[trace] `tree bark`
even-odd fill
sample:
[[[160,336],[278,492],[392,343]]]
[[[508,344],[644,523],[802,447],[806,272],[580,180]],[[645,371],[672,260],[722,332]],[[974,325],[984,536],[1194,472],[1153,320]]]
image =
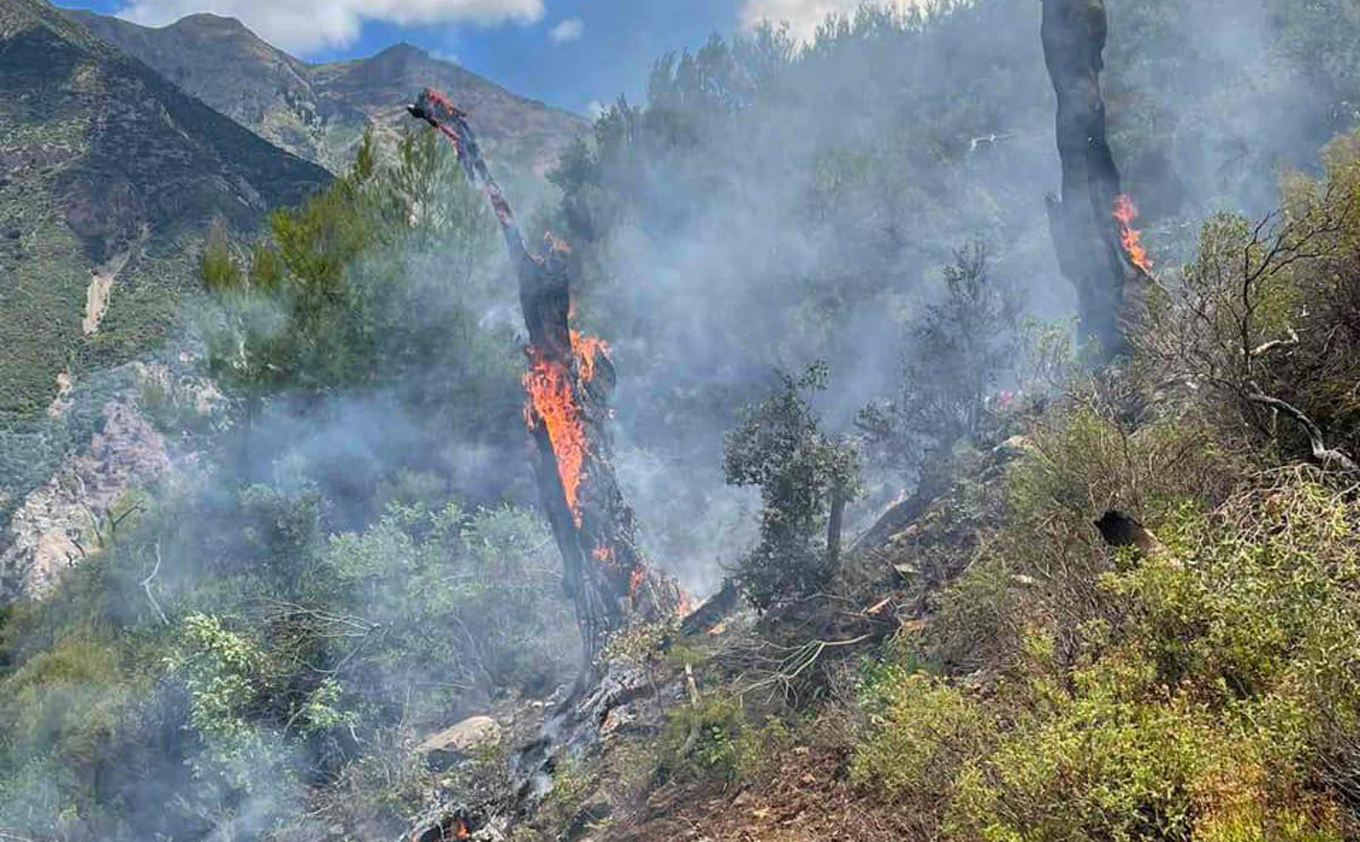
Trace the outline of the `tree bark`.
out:
[[[843,522],[845,509],[847,502],[847,497],[844,487],[838,483],[832,489],[827,535],[826,566],[828,579],[833,578],[839,573],[841,564]]]
[[[526,352],[531,367],[524,380],[530,397],[524,413],[536,447],[533,465],[542,504],[563,560],[565,586],[573,598],[583,642],[583,665],[580,688],[586,686],[607,636],[636,622],[654,621],[676,614],[682,601],[675,581],[648,568],[637,546],[634,512],[623,497],[612,463],[613,443],[608,427],[610,396],[616,379],[604,344],[578,334],[572,329],[572,288],[566,246],[548,235],[543,255],[529,252],[510,205],[486,165],[465,115],[440,94],[427,88],[409,110],[451,139],[468,179],[482,187],[498,218],[518,281],[518,291],[529,342]]]
[[[1135,315],[1129,307],[1137,304],[1148,281],[1147,271],[1136,263],[1123,242],[1121,226],[1114,214],[1122,193],[1121,178],[1107,139],[1106,110],[1100,83],[1108,23],[1104,0],[1043,0],[1042,37],[1046,63],[1057,98],[1056,136],[1062,169],[1061,197],[1046,197],[1051,234],[1062,273],[1075,285],[1078,294],[1080,325],[1085,339],[1094,343],[1105,361],[1128,349],[1122,324]]]

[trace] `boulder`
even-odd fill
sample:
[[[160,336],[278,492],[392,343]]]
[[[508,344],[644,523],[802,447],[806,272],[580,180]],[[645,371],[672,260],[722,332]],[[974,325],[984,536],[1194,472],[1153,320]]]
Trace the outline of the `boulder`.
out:
[[[451,727],[428,736],[418,747],[419,752],[428,756],[433,760],[454,760],[463,758],[478,749],[496,745],[501,741],[502,730],[499,724],[489,716],[475,716],[464,720]]]

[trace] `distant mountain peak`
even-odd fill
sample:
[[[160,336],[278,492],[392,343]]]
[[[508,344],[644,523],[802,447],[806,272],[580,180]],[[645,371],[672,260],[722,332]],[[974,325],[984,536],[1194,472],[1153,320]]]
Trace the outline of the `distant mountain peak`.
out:
[[[375,61],[386,58],[430,58],[430,53],[408,42],[401,41],[383,50],[374,56],[371,60]]]
[[[170,25],[171,28],[178,27],[185,27],[216,30],[255,35],[242,21],[235,17],[218,15],[210,12],[201,12],[186,16]]]
[[[409,121],[402,106],[422,85],[440,88],[472,115],[491,158],[509,169],[545,174],[575,139],[589,132],[589,122],[579,116],[527,99],[409,42],[395,43],[372,57],[318,65],[307,64],[266,43],[236,19],[206,13],[193,15],[162,29],[141,27],[119,19],[86,12],[73,12],[69,15],[117,48],[136,57],[187,92],[276,145],[338,173],[347,166],[365,126],[372,123],[388,134],[401,131]]]
[[[195,286],[192,256],[201,237],[218,221],[239,232],[255,232],[270,208],[296,204],[329,181],[327,172],[272,145],[90,32],[78,16],[66,16],[43,0],[0,0],[0,114],[4,114],[4,148],[0,158],[0,218],[23,221],[23,238],[8,238],[0,252],[0,343],[7,361],[0,369],[0,418],[42,412],[58,388],[57,374],[73,376],[98,364],[116,364],[163,338],[174,323],[180,293]],[[121,22],[133,33],[155,32]],[[86,301],[83,321],[77,301]]]
[[[91,37],[84,27],[71,20],[45,0],[0,0],[0,38],[9,38],[23,31],[39,27],[49,31],[61,41],[79,46],[82,50],[97,53],[107,49],[103,42]]]

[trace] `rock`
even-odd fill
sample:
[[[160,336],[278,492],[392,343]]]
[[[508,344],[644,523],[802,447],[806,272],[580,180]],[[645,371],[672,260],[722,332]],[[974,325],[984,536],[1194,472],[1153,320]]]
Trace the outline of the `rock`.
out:
[[[449,728],[431,735],[418,746],[418,752],[435,757],[454,757],[465,756],[477,749],[496,745],[501,741],[502,730],[499,724],[489,716],[473,716]]]
[[[998,463],[1005,464],[1022,457],[1029,451],[1029,441],[1024,435],[1017,435],[1008,439],[993,449],[993,454]]]
[[[61,573],[99,549],[100,536],[111,531],[110,516],[129,491],[165,473],[171,462],[164,439],[129,402],[114,400],[104,406],[102,420],[86,451],[68,458],[49,481],[29,494],[12,517],[7,533],[0,540],[0,604],[19,598],[41,598],[49,594]]]

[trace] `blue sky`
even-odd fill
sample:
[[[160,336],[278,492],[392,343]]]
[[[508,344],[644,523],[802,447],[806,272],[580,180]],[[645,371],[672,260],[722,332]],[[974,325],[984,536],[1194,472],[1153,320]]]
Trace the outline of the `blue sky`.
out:
[[[307,60],[320,61],[370,55],[403,40],[460,63],[518,93],[585,114],[593,102],[610,102],[622,93],[638,100],[653,62],[665,51],[699,47],[713,33],[732,35],[755,14],[767,15],[769,10],[792,19],[819,17],[829,8],[846,6],[851,0],[56,0],[57,5],[122,15],[142,23],[162,24],[199,10],[234,15],[267,40]]]

